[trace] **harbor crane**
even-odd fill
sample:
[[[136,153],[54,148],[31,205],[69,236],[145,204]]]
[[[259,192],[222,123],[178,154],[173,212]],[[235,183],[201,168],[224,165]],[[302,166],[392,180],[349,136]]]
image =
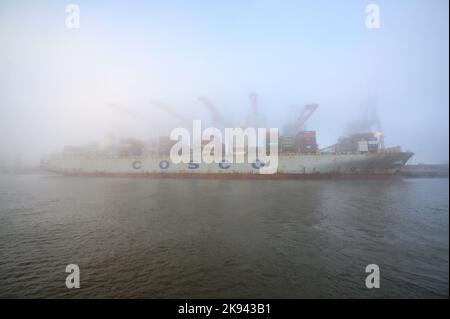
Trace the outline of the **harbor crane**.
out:
[[[227,127],[226,122],[223,117],[211,101],[211,100],[206,97],[202,96],[198,98],[198,99],[210,113],[214,124],[223,127]]]
[[[318,108],[318,104],[313,103],[311,104],[307,104],[302,108],[298,117],[295,121],[289,125],[288,126],[286,130],[286,134],[295,134],[297,133],[305,130],[307,121],[317,109]]]
[[[172,107],[165,103],[157,100],[152,100],[151,103],[153,105],[164,111],[175,119],[181,123],[186,124],[190,122],[187,118],[180,114],[172,108]]]
[[[370,95],[365,101],[361,118],[359,120],[349,124],[347,128],[347,135],[358,133],[374,132],[375,136],[380,140],[381,148],[384,148],[384,136],[382,124],[379,118],[377,108],[378,100],[375,95]]]

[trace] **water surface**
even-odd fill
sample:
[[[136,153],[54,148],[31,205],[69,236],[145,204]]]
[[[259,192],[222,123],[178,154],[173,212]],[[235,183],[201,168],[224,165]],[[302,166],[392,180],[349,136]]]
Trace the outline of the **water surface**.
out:
[[[93,297],[100,298],[339,298],[403,297],[408,298],[449,297],[449,198],[448,179],[338,180],[209,180],[144,178],[70,177],[43,175],[0,175],[0,297],[17,298]],[[376,263],[381,268],[381,288],[368,290],[365,286],[365,266]],[[74,263],[81,268],[81,289],[67,289],[65,285],[65,266]]]

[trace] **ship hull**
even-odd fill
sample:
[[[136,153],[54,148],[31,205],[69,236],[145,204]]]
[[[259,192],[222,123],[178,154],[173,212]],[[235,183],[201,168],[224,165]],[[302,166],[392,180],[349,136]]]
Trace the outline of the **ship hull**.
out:
[[[260,174],[260,163],[230,163],[226,162],[207,164],[203,163],[173,164],[168,157],[160,156],[118,157],[62,157],[49,159],[42,162],[42,168],[45,170],[68,175],[141,176],[176,177],[223,178],[258,178],[281,179],[312,177],[321,178],[331,176],[350,176],[354,177],[367,176],[392,176],[399,172],[413,154],[409,152],[400,152],[390,153],[379,152],[375,153],[351,154],[306,154],[278,155],[278,171],[274,174]]]

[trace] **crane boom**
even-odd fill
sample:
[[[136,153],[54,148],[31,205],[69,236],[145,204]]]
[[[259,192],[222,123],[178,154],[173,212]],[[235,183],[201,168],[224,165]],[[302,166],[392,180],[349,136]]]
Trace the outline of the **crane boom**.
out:
[[[312,115],[316,110],[319,106],[316,104],[306,104],[301,110],[299,115],[296,120],[292,122],[285,127],[285,134],[297,134],[297,133],[305,130],[306,123],[307,121]]]
[[[152,100],[151,103],[152,105],[156,106],[160,109],[164,111],[170,115],[177,120],[183,123],[188,123],[189,121],[185,117],[181,115],[171,107],[165,103],[156,100]]]
[[[211,115],[214,122],[223,126],[226,126],[225,122],[221,114],[209,99],[203,96],[201,97],[198,98],[198,99],[209,111]]]
[[[312,115],[316,110],[318,107],[318,105],[316,104],[306,104],[302,110],[302,111],[298,120],[298,127],[299,131],[301,131],[305,130],[305,125],[307,121]]]

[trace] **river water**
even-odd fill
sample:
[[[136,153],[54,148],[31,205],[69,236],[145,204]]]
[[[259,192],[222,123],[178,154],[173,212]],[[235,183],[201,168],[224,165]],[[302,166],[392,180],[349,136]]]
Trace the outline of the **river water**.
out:
[[[319,298],[421,298],[449,296],[449,197],[448,179],[319,180],[216,180],[94,177],[69,177],[46,175],[0,175],[0,297],[7,298]],[[80,289],[68,289],[65,284],[67,264],[77,264],[80,269]],[[365,285],[367,264],[377,264],[380,270],[380,289],[368,289]]]

